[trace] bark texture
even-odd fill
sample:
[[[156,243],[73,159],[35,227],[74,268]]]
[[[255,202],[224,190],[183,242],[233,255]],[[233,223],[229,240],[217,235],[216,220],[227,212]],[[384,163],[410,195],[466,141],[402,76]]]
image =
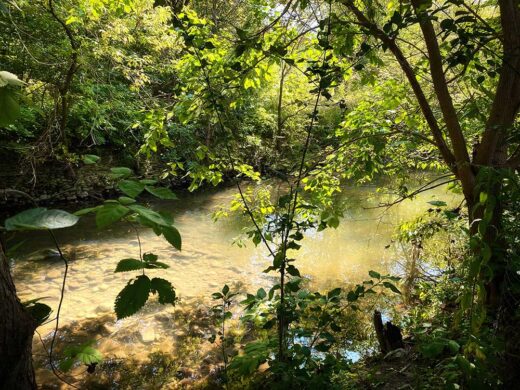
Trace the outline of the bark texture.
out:
[[[37,389],[32,361],[32,342],[34,331],[36,327],[35,321],[24,309],[16,294],[16,290],[11,275],[8,262],[0,242],[0,360],[0,389],[18,390]]]

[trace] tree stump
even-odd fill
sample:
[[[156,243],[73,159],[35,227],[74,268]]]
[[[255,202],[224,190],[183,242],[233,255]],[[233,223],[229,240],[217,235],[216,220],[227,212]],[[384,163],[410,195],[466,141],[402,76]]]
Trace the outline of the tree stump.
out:
[[[400,328],[392,324],[390,321],[383,325],[381,313],[378,311],[374,311],[373,321],[375,330],[380,348],[381,352],[385,354],[395,349],[404,348],[404,345]]]

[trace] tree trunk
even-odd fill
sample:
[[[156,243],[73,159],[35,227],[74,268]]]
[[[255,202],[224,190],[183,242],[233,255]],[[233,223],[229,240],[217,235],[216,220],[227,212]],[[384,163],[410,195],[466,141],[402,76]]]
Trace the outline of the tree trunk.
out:
[[[16,290],[11,275],[8,262],[0,242],[0,308],[1,312],[0,317],[0,389],[18,390],[37,389],[32,361],[32,341],[36,324],[32,317],[24,309],[16,294]]]

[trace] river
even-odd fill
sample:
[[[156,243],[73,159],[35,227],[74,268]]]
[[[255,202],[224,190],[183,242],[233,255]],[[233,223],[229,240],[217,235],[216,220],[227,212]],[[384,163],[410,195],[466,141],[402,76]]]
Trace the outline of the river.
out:
[[[113,273],[117,262],[124,258],[139,258],[139,248],[135,233],[130,226],[122,223],[101,231],[96,229],[93,217],[82,218],[74,228],[56,231],[57,239],[71,261],[60,321],[60,325],[68,326],[103,317],[109,319],[107,337],[98,340],[98,347],[106,354],[117,353],[123,356],[136,354],[135,344],[147,344],[147,350],[170,350],[176,331],[165,316],[175,312],[176,308],[152,303],[132,318],[116,321],[111,316],[114,298],[134,273]],[[156,209],[172,211],[183,241],[182,251],[178,251],[151,231],[141,229],[140,236],[143,251],[159,254],[159,260],[169,264],[170,269],[148,272],[152,276],[159,276],[172,282],[182,303],[202,302],[226,283],[242,290],[254,291],[261,286],[269,288],[273,278],[261,272],[271,263],[265,250],[250,243],[241,248],[231,244],[243,228],[243,221],[234,217],[213,221],[212,215],[215,210],[229,203],[236,191],[233,187],[196,194],[178,193],[179,200],[155,202],[151,205]],[[344,195],[349,206],[338,228],[308,233],[302,242],[302,248],[297,254],[297,264],[302,274],[309,278],[313,287],[319,289],[362,281],[371,269],[384,273],[394,271],[399,254],[391,240],[397,225],[418,215],[432,206],[426,202],[433,200],[443,200],[454,204],[459,198],[442,187],[424,193],[412,200],[403,201],[388,210],[367,208],[389,198],[375,191],[375,186],[345,188]],[[25,240],[24,245],[15,253],[13,270],[18,293],[22,301],[42,297],[44,302],[55,310],[59,299],[64,267],[60,259],[52,255],[53,244],[46,232],[33,232],[16,237]],[[54,324],[50,322],[39,329],[43,336],[48,338]],[[113,338],[123,329],[131,329],[135,333]]]

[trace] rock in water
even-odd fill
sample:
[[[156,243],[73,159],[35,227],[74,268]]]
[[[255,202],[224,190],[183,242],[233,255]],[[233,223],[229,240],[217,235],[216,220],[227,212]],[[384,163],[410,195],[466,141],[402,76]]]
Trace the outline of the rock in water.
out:
[[[147,344],[150,343],[154,342],[156,337],[154,329],[150,327],[146,327],[146,328],[140,330],[140,334],[142,342]]]

